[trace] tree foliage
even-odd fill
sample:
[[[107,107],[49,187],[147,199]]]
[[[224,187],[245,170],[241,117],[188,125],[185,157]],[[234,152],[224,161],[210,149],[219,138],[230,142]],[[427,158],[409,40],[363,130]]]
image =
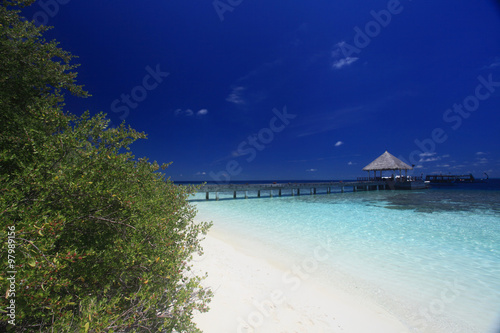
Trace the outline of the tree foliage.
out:
[[[86,97],[86,92],[75,83],[76,73],[71,62],[73,56],[59,48],[57,42],[46,42],[42,36],[46,29],[20,19],[18,8],[33,1],[0,1],[0,149],[0,237],[2,241],[0,282],[6,295],[0,298],[0,326],[21,331],[61,332],[140,331],[190,332],[197,330],[191,319],[194,310],[206,311],[211,294],[200,286],[201,278],[191,273],[189,263],[192,253],[202,251],[198,240],[210,227],[209,223],[194,223],[195,209],[186,201],[193,189],[174,185],[159,170],[160,166],[145,159],[136,159],[129,149],[133,141],[147,137],[122,124],[119,128],[108,128],[109,122],[102,113],[92,117],[87,113],[80,117],[63,112],[65,92]],[[11,226],[15,226],[15,252],[16,288],[14,296],[8,286],[7,235]],[[15,299],[16,308],[15,327],[8,325],[5,313],[10,299]]]

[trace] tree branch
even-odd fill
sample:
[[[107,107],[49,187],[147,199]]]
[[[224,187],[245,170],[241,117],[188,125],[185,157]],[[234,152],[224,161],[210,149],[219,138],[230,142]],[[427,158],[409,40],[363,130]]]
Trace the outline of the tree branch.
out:
[[[37,249],[44,258],[49,264],[55,268],[56,268],[56,266],[48,260],[41,250],[31,241],[23,238],[16,237],[16,239],[25,240],[23,241],[27,242]]]
[[[136,230],[136,228],[130,225],[119,221],[115,221],[110,219],[100,217],[92,216],[87,216],[90,218],[98,220],[115,224],[118,224],[127,226],[135,230]]]

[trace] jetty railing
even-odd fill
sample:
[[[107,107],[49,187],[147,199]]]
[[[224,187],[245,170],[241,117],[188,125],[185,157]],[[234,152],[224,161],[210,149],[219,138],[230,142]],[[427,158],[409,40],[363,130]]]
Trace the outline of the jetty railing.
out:
[[[333,189],[340,190],[341,193],[344,193],[346,187],[352,187],[352,192],[361,191],[367,191],[391,189],[390,182],[381,180],[369,180],[371,181],[335,182],[301,183],[284,183],[262,184],[206,184],[197,190],[198,193],[206,193],[206,200],[210,200],[210,193],[215,193],[215,199],[219,201],[219,193],[223,193],[232,192],[236,200],[238,192],[243,193],[246,200],[248,197],[248,192],[257,192],[257,197],[261,197],[262,192],[269,193],[269,197],[273,197],[276,192],[278,196],[287,195],[300,196],[302,192],[309,190],[311,195],[317,194],[318,190],[325,189],[327,194],[331,194]]]
[[[423,181],[423,177],[419,176],[397,176],[395,177],[357,177],[357,181],[386,181],[390,180],[401,181]]]

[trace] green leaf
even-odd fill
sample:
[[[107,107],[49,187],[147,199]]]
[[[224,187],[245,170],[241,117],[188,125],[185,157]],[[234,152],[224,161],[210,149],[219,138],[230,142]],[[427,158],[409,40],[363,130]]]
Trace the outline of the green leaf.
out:
[[[32,258],[28,261],[28,265],[32,267],[35,267],[36,265],[36,261]]]

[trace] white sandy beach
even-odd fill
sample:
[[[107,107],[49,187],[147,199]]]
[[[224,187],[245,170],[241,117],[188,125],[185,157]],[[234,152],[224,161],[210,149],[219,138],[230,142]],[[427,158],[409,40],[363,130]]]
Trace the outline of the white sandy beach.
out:
[[[193,261],[195,274],[209,273],[204,286],[212,288],[214,294],[209,313],[195,314],[195,321],[204,333],[236,332],[368,332],[401,333],[410,331],[399,320],[377,305],[334,288],[319,285],[304,272],[291,266],[287,269],[271,261],[258,245],[247,241],[243,242],[215,230],[210,232],[202,243],[205,253],[202,257],[196,257]]]

